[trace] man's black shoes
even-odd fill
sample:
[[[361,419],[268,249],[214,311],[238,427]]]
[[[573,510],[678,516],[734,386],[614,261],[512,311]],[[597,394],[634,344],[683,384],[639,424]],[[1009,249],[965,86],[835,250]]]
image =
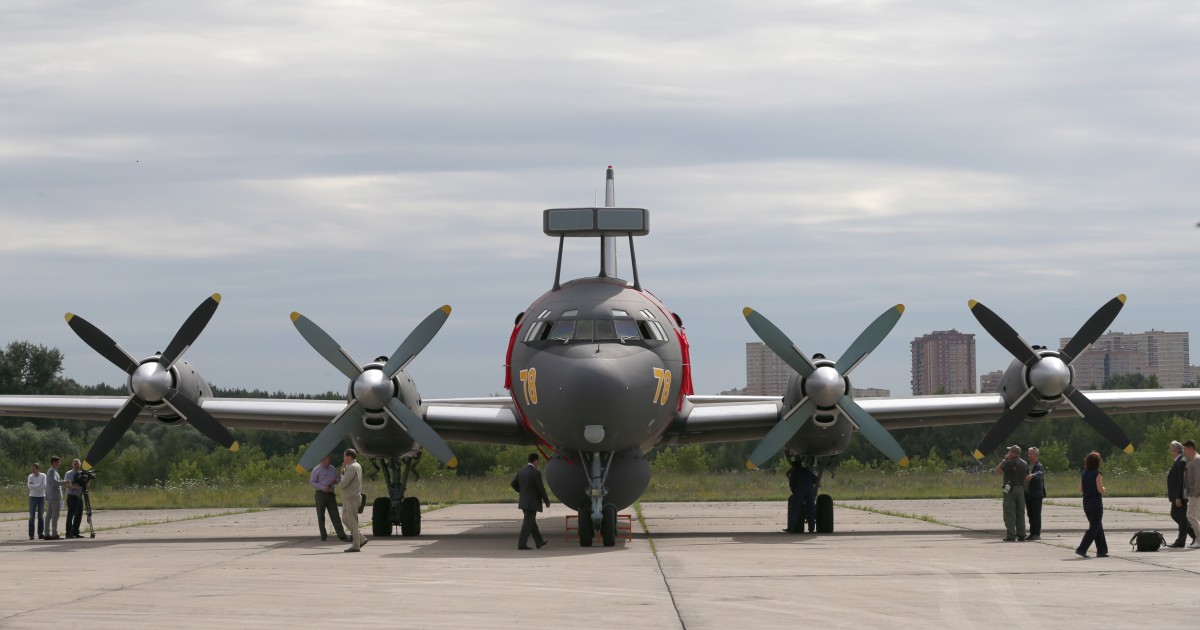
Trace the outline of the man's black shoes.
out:
[[[1002,539],[1006,542],[1013,542],[1017,540],[1018,539],[1014,536],[1007,536]]]
[[[543,540],[542,542],[538,543],[536,543],[536,547],[539,549],[545,546],[546,545],[548,541]]]
[[[517,549],[520,550],[531,550],[534,548],[527,546],[518,546]]]
[[[349,536],[343,534],[343,535],[339,536],[339,540],[340,540],[344,542],[350,542],[351,538]]]
[[[320,536],[320,540],[322,541],[326,541],[327,539],[327,535],[325,534],[321,534]]]
[[[1185,547],[1185,543],[1181,541],[1177,541],[1168,545],[1166,545],[1170,548],[1181,548]]]

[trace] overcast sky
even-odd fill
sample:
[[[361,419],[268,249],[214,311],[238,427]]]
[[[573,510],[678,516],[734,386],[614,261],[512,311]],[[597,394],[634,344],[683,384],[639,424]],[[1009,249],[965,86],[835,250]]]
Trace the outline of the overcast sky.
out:
[[[360,362],[391,352],[423,316],[446,302],[455,312],[409,371],[427,398],[502,392],[504,353],[513,317],[552,285],[556,241],[541,233],[541,210],[603,201],[604,168],[616,166],[618,204],[651,209],[651,233],[637,242],[642,283],[682,316],[689,332],[698,394],[745,385],[744,343],[756,340],[740,311],[751,305],[786,330],[801,349],[837,357],[871,320],[896,302],[908,308],[891,337],[854,373],[854,384],[910,392],[910,340],[936,329],[976,333],[979,373],[1006,367],[1010,358],[969,315],[968,298],[988,304],[1033,343],[1055,344],[1118,292],[1130,295],[1115,330],[1198,330],[1195,273],[1200,214],[1200,5],[1174,2],[587,2],[129,2],[8,0],[0,8],[0,340],[27,340],[63,350],[67,376],[84,383],[119,382],[124,376],[75,337],[61,317],[68,310],[86,317],[139,357],[162,349],[191,310],[213,291],[225,296],[215,318],[186,356],[214,385],[303,392],[345,389],[345,379],[308,347],[287,319],[297,309],[326,329]],[[593,276],[597,251],[581,241],[567,251],[567,271]]]

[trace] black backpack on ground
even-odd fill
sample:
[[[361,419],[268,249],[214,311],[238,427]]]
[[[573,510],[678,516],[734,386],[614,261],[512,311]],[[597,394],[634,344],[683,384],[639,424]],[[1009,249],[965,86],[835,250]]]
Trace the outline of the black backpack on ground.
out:
[[[1131,538],[1130,543],[1133,549],[1140,552],[1157,551],[1161,547],[1166,545],[1165,539],[1161,533],[1157,531],[1139,531]]]

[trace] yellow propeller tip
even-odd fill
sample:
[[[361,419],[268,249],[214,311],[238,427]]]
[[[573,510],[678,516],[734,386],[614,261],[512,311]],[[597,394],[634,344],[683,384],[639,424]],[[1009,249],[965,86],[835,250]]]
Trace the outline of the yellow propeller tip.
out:
[[[298,320],[301,316],[302,315],[298,312],[294,311],[290,314],[290,318],[293,323]]]
[[[213,293],[211,297],[215,302],[220,303],[222,297],[220,293]]]
[[[303,474],[307,473],[307,471],[303,466],[298,464],[295,469],[299,474]]]
[[[897,304],[895,307],[897,311],[902,315],[905,311],[905,306],[902,304]]]
[[[447,461],[447,466],[452,469],[457,467],[458,463],[458,461],[456,456],[452,456],[448,462]]]
[[[447,315],[451,313],[452,309],[450,305],[444,305],[439,309],[442,311],[447,314]]]
[[[1123,305],[1126,301],[1127,297],[1125,294],[1121,294],[1117,296],[1117,298]]]
[[[981,461],[983,460],[985,456],[981,451],[977,450],[976,449],[973,455],[975,459]]]
[[[235,441],[234,441],[232,445],[228,448],[232,452],[238,452],[240,448],[239,442]]]
[[[74,317],[74,314],[70,312],[66,312],[64,318],[65,316],[65,320],[69,323]]]
[[[906,468],[909,466],[910,462],[909,458],[905,456],[905,458],[899,461],[898,464],[901,468]]]
[[[744,307],[743,312],[744,317],[745,316],[749,316],[752,312],[753,314],[753,309],[749,307]]]
[[[1133,454],[1134,450],[1135,450],[1133,444],[1131,443],[1128,445],[1123,449],[1126,454]]]
[[[82,462],[82,468],[85,470],[90,470],[92,469],[92,465],[88,462],[86,460]]]
[[[975,308],[975,306],[979,304],[979,302],[973,299],[969,299],[968,302],[969,309],[971,309]]]
[[[757,469],[757,468],[753,463],[752,461],[748,460],[746,462],[746,469],[752,471]]]

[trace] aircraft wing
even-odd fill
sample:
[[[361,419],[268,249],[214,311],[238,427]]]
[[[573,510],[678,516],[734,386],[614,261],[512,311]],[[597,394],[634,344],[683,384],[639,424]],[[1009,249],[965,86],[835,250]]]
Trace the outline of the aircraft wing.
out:
[[[506,397],[484,398],[425,399],[422,406],[426,422],[447,440],[522,445],[533,444],[532,439],[521,427],[515,416],[511,399]],[[200,406],[226,427],[319,433],[346,406],[344,400],[217,398],[203,399]],[[0,396],[0,417],[21,417],[109,421],[124,403],[127,397],[104,396]],[[138,422],[156,422],[154,417],[147,409],[138,416]]]
[[[663,437],[662,444],[681,444],[762,439],[780,419],[785,411],[781,397],[727,396],[689,396],[677,420]],[[998,394],[965,394],[924,396],[900,398],[858,398],[854,401],[888,430],[909,428],[991,423],[996,421],[1005,409],[1004,399]],[[1110,415],[1132,413],[1193,410],[1200,409],[1200,389],[1151,389],[1147,390],[1108,390],[1083,392],[1091,401]],[[1076,412],[1064,402],[1044,417],[1077,417]]]

